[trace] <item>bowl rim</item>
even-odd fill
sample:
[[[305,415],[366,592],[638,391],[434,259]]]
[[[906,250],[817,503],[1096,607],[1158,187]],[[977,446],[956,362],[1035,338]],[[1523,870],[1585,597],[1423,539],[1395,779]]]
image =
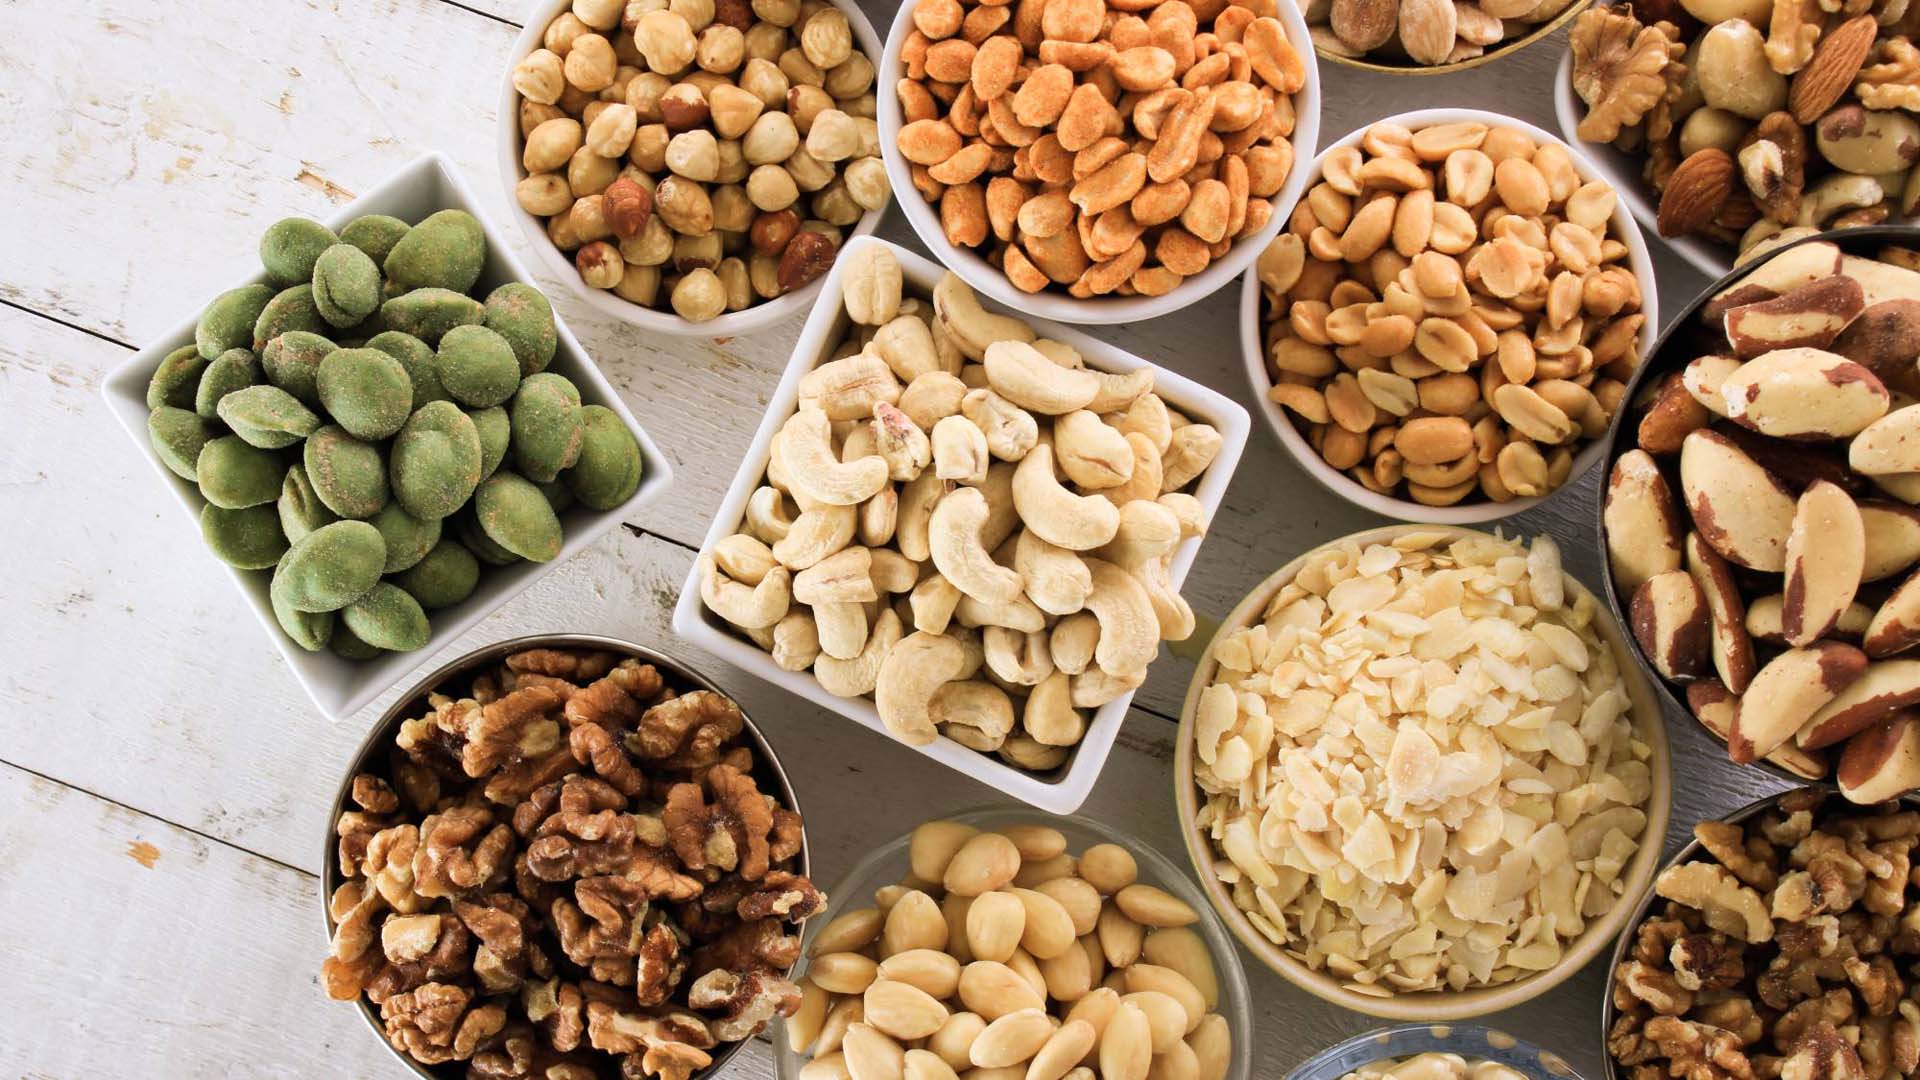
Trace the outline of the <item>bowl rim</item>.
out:
[[[1450,1046],[1429,1051],[1412,1047],[1396,1048],[1392,1044],[1396,1038],[1409,1037],[1417,1041],[1447,1042],[1467,1035],[1483,1039],[1489,1048],[1482,1056],[1520,1071],[1534,1080],[1582,1080],[1562,1055],[1500,1029],[1474,1022],[1439,1024],[1423,1022],[1404,1022],[1373,1028],[1334,1043],[1316,1053],[1287,1074],[1286,1080],[1309,1080],[1317,1074],[1326,1077],[1326,1067],[1353,1049],[1359,1049],[1370,1043],[1377,1044],[1382,1051],[1370,1060],[1377,1061],[1407,1053],[1446,1052],[1468,1056],[1461,1047]],[[1506,1039],[1511,1045],[1499,1046],[1499,1039]]]
[[[783,805],[801,817],[801,848],[796,862],[803,877],[810,873],[810,852],[804,815],[786,770],[769,740],[738,700],[708,677],[677,658],[648,646],[606,635],[570,633],[538,633],[509,638],[478,647],[442,665],[420,679],[386,709],[354,750],[335,792],[325,824],[321,870],[316,880],[323,929],[329,942],[336,927],[328,901],[343,881],[338,864],[338,839],[334,827],[347,808],[353,780],[403,723],[422,699],[445,680],[525,649],[541,647],[585,647],[617,652],[645,661],[668,675],[729,698],[742,710],[743,732],[751,739],[761,767],[755,770],[776,782]],[[362,993],[352,1002],[382,1046],[421,1080],[448,1080],[465,1072],[442,1072],[415,1060],[389,1043],[377,1011]],[[718,1047],[710,1065],[692,1075],[696,1078],[715,1076],[752,1038]]]
[[[1173,858],[1123,828],[1077,813],[1054,814],[1033,807],[1003,804],[979,804],[947,813],[936,814],[870,847],[835,883],[828,908],[807,922],[802,940],[802,966],[811,962],[808,950],[814,938],[838,915],[871,905],[871,897],[862,895],[858,904],[853,902],[855,884],[877,878],[882,865],[907,853],[913,832],[921,825],[939,821],[957,822],[988,831],[1018,824],[1037,824],[1083,830],[1126,849],[1143,871],[1136,879],[1166,889],[1194,909],[1198,918],[1196,933],[1208,944],[1220,990],[1220,1000],[1212,1012],[1226,1017],[1235,1040],[1225,1080],[1247,1080],[1252,1074],[1251,1048],[1255,1033],[1252,989],[1247,979],[1246,968],[1223,921],[1201,901],[1201,889]],[[797,1072],[788,1072],[791,1062],[804,1056],[789,1049],[784,1038],[775,1035],[773,1052],[775,1080],[797,1080]],[[785,1019],[778,1021],[783,1035]]]
[[[1889,240],[1920,245],[1920,223],[1875,225],[1825,231],[1770,248],[1760,256],[1725,272],[1701,290],[1663,330],[1627,383],[1622,403],[1601,443],[1605,446],[1604,467],[1609,476],[1621,456],[1638,446],[1627,445],[1626,420],[1634,401],[1658,367],[1662,376],[1679,368],[1663,362],[1662,355],[1675,339],[1693,330],[1697,314],[1712,298],[1744,278],[1773,256],[1803,244],[1831,242],[1850,255],[1852,245],[1872,246]],[[1603,596],[1616,622],[1631,626],[1630,614],[1622,601],[1607,552],[1606,501],[1603,491],[1588,511],[1601,555],[1599,561]],[[1663,701],[1698,725],[1692,710],[1671,683],[1659,675],[1644,655],[1637,637],[1627,635],[1632,658]],[[1792,784],[1838,790],[1832,767],[1822,779],[1799,776],[1763,758],[1748,764]],[[1725,741],[1708,730],[1707,734],[1724,747]]]
[[[570,376],[586,396],[614,412],[639,444],[643,466],[641,484],[627,500],[607,511],[580,510],[583,518],[568,530],[561,555],[544,564],[525,563],[488,568],[477,591],[486,589],[487,579],[516,574],[524,577],[492,595],[440,609],[427,645],[410,653],[387,653],[368,661],[348,661],[327,650],[308,652],[295,645],[282,630],[256,577],[264,571],[241,570],[216,559],[307,697],[324,716],[337,721],[355,713],[400,682],[491,614],[655,499],[674,482],[674,466],[635,417],[619,391],[555,309],[556,363],[563,357],[578,370]],[[507,280],[540,288],[457,168],[443,153],[431,151],[418,155],[349,202],[333,208],[319,221],[336,230],[357,217],[386,212],[392,201],[443,184],[447,197],[435,201],[434,210],[459,209],[475,218],[487,240],[489,260],[498,256]],[[203,501],[194,485],[169,471],[151,447],[143,392],[153,372],[170,351],[192,341],[204,302],[182,322],[124,360],[103,378],[99,391],[109,409],[196,527]],[[256,267],[245,283],[266,282],[266,274]]]
[[[764,330],[811,306],[820,289],[822,277],[784,295],[700,323],[691,322],[668,309],[658,310],[628,301],[609,291],[585,286],[571,257],[565,255],[552,243],[541,220],[521,207],[514,193],[519,182],[529,174],[522,166],[518,114],[519,95],[513,84],[513,67],[543,44],[545,28],[552,19],[570,7],[571,0],[542,0],[521,13],[524,23],[506,58],[496,118],[496,162],[509,218],[519,226],[541,268],[565,284],[568,291],[599,313],[649,331],[679,337],[729,338]],[[876,62],[883,44],[857,0],[826,0],[844,13],[863,53]],[[844,233],[841,250],[853,239],[874,233],[888,206],[877,209],[864,211],[860,219]]]
[[[1031,294],[1014,287],[1004,274],[979,255],[948,242],[935,209],[919,193],[896,143],[902,117],[900,102],[892,89],[904,75],[901,53],[912,28],[913,1],[903,0],[890,30],[878,67],[876,104],[882,155],[899,207],[919,240],[942,265],[955,271],[971,288],[1021,314],[1071,325],[1111,325],[1143,321],[1183,309],[1230,285],[1231,280],[1250,268],[1283,227],[1306,186],[1301,164],[1315,155],[1321,124],[1321,84],[1316,54],[1299,4],[1281,3],[1276,12],[1305,68],[1305,83],[1293,94],[1296,126],[1289,140],[1294,159],[1281,189],[1271,198],[1272,218],[1260,232],[1236,242],[1228,253],[1162,296],[1076,298],[1050,288]]]
[[[1367,59],[1367,53],[1352,58],[1315,47],[1321,58],[1344,67],[1396,76],[1420,77],[1445,74],[1477,68],[1511,55],[1542,40],[1576,17],[1579,13],[1600,0],[1575,0],[1551,19],[1538,24],[1528,33],[1500,42],[1495,50],[1462,61],[1436,65],[1391,64]]]
[[[1615,167],[1614,159],[1631,157],[1609,144],[1588,142],[1577,135],[1577,127],[1584,114],[1584,102],[1576,106],[1577,98],[1572,89],[1572,53],[1570,48],[1563,53],[1554,77],[1554,111],[1563,141],[1569,144],[1592,148],[1591,155],[1605,170],[1605,177],[1642,227],[1700,273],[1717,278],[1732,268],[1738,252],[1696,236],[1664,237],[1658,231],[1656,205],[1648,201],[1644,183],[1635,170],[1624,171]],[[1612,0],[1587,0],[1583,6],[1603,7],[1611,5]]]
[[[1553,500],[1569,490],[1602,456],[1606,437],[1590,439],[1576,455],[1567,480],[1545,495],[1513,499],[1501,504],[1487,500],[1437,508],[1375,493],[1324,462],[1268,393],[1274,383],[1267,373],[1261,310],[1263,299],[1257,262],[1248,267],[1242,282],[1239,319],[1242,357],[1251,385],[1254,405],[1293,460],[1322,487],[1358,507],[1394,519],[1427,524],[1474,525],[1495,522]],[[1473,108],[1441,107],[1400,113],[1363,124],[1321,150],[1304,174],[1316,181],[1322,175],[1325,157],[1334,150],[1357,144],[1374,124],[1397,123],[1414,130],[1441,123],[1470,120],[1514,128],[1538,140],[1565,148],[1583,178],[1610,180],[1586,154],[1553,134],[1523,120]],[[1642,355],[1649,355],[1660,323],[1658,290],[1650,252],[1637,222],[1617,200],[1611,222],[1628,250],[1628,262],[1641,292],[1640,314],[1645,316],[1639,337]]]
[[[700,596],[700,557],[711,556],[718,542],[739,529],[747,499],[762,480],[773,434],[796,409],[800,379],[827,359],[835,343],[830,338],[842,324],[841,282],[850,263],[841,259],[824,279],[828,286],[806,322],[768,402],[758,428],[713,515],[673,610],[673,631],[730,664],[893,741],[868,698],[839,698],[828,693],[809,672],[787,672],[773,663],[769,654],[729,630],[706,608]],[[1050,774],[1031,773],[942,737],[924,745],[899,744],[1032,806],[1057,814],[1074,811],[1084,802],[1097,781],[1134,698],[1132,691],[1094,710],[1083,738],[1065,764]],[[1156,392],[1173,391],[1168,403],[1196,421],[1212,424],[1222,435],[1221,450],[1193,492],[1212,517],[1218,514],[1251,432],[1251,420],[1243,406],[1218,391],[1112,344],[1051,321],[1025,316],[1037,332],[1079,349],[1095,369],[1123,372],[1143,367],[1154,371]],[[896,255],[906,283],[938,282],[947,269],[902,246],[876,236],[852,241],[850,250],[882,245]],[[1173,555],[1169,578],[1176,588],[1183,583],[1204,541],[1205,536],[1183,540]]]
[[[1671,812],[1671,753],[1659,704],[1644,673],[1632,664],[1619,663],[1621,681],[1627,686],[1637,733],[1650,749],[1651,790],[1644,811],[1647,819],[1640,842],[1622,876],[1628,887],[1607,913],[1589,920],[1581,935],[1568,944],[1555,966],[1500,985],[1375,997],[1349,990],[1329,974],[1311,969],[1268,940],[1236,905],[1212,868],[1218,863],[1207,835],[1195,825],[1200,796],[1194,777],[1194,728],[1197,703],[1216,669],[1215,650],[1226,635],[1257,620],[1271,598],[1316,554],[1344,545],[1386,542],[1401,536],[1435,531],[1458,538],[1492,536],[1464,526],[1403,523],[1366,529],[1313,546],[1271,574],[1249,592],[1224,618],[1197,663],[1180,715],[1175,744],[1173,783],[1179,825],[1194,873],[1216,912],[1247,949],[1288,982],[1326,1001],[1374,1017],[1397,1021],[1458,1021],[1513,1007],[1551,991],[1600,954],[1625,923],[1632,895],[1647,886],[1656,870]],[[1624,632],[1596,603],[1594,623],[1617,655],[1623,650]],[[1569,589],[1591,593],[1572,573],[1563,573]]]

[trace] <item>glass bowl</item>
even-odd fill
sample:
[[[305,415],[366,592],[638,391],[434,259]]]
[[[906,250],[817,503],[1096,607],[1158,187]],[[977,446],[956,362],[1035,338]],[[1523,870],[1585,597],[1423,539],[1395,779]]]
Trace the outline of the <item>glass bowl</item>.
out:
[[[1289,1074],[1287,1080],[1338,1080],[1353,1070],[1385,1058],[1403,1058],[1424,1053],[1453,1053],[1469,1060],[1490,1060],[1517,1070],[1533,1080],[1580,1080],[1579,1075],[1557,1054],[1499,1030],[1475,1024],[1431,1024],[1419,1023],[1386,1027],[1356,1035],[1316,1054]]]
[[[1160,887],[1185,902],[1199,915],[1190,927],[1204,939],[1212,956],[1221,992],[1215,1011],[1227,1020],[1234,1048],[1224,1080],[1249,1080],[1252,1031],[1247,980],[1234,941],[1209,903],[1188,874],[1163,854],[1124,832],[1080,815],[1051,815],[1028,808],[1003,807],[964,811],[940,818],[988,831],[1015,825],[1038,824],[1055,828],[1067,837],[1069,853],[1076,854],[1098,843],[1114,843],[1132,853],[1139,867],[1138,881]],[[879,845],[857,863],[828,893],[829,906],[805,922],[803,956],[820,931],[842,913],[871,905],[875,889],[904,881],[909,875],[909,831]],[[796,1080],[810,1056],[791,1051],[782,1020],[769,1027],[778,1080]],[[803,958],[794,977],[805,976],[810,958]]]

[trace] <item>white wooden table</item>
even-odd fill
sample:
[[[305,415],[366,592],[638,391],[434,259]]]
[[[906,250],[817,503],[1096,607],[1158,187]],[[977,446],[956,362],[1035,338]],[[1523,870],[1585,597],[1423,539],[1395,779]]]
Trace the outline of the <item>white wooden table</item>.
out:
[[[54,1080],[110,1076],[398,1076],[399,1071],[353,1009],[324,1000],[315,977],[325,944],[316,879],[334,783],[383,701],[340,724],[316,714],[196,535],[98,400],[101,376],[253,267],[260,229],[287,213],[321,214],[427,148],[445,151],[500,214],[508,197],[493,166],[493,106],[523,0],[4,0],[0,11],[0,487],[0,1029],[0,1074]],[[821,880],[828,883],[906,821],[996,799],[993,792],[677,643],[668,626],[676,590],[800,326],[798,318],[748,340],[651,340],[572,301],[559,281],[541,283],[641,421],[674,458],[679,480],[667,497],[488,620],[457,649],[532,631],[600,631],[657,646],[700,664],[740,698],[780,747],[803,799]],[[1219,615],[1269,571],[1308,546],[1378,522],[1314,486],[1261,425],[1187,587],[1197,609]],[[1507,111],[1551,129],[1550,80],[1563,37],[1497,64],[1435,79],[1392,79],[1326,66],[1326,139],[1396,111],[1449,103]],[[1124,827],[1183,862],[1169,784],[1173,723],[1192,668],[1163,653],[1084,812]],[[1105,333],[1134,351],[1251,403],[1235,333],[1235,289],[1183,313]],[[1274,1080],[1311,1053],[1374,1022],[1327,1006],[1261,968],[1250,972],[1258,1033],[1254,1076]],[[1602,961],[1545,999],[1492,1020],[1558,1049],[1591,1080],[1601,1074]],[[1774,783],[1728,764],[1691,721],[1673,717],[1679,786],[1670,845],[1699,817],[1719,815]],[[1592,478],[1512,526],[1557,535],[1576,574],[1597,585]],[[1675,312],[1705,280],[1662,250],[1662,302]],[[766,1078],[771,1059],[762,1045],[734,1059],[733,1077]],[[893,4],[864,0],[883,33]],[[882,233],[911,241],[897,212]]]

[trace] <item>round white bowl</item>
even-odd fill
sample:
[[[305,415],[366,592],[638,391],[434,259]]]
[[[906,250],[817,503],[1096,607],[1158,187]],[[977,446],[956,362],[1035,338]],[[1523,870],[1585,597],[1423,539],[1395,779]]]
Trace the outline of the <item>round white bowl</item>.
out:
[[[1318,140],[1321,110],[1318,59],[1298,4],[1280,3],[1278,15],[1305,68],[1305,83],[1293,97],[1296,125],[1290,141],[1294,151],[1293,167],[1281,190],[1272,197],[1273,216],[1265,229],[1236,243],[1229,253],[1163,296],[1109,297],[1078,299],[1052,287],[1035,294],[1014,287],[1001,271],[972,250],[952,244],[946,238],[935,207],[922,198],[913,185],[909,167],[897,148],[897,134],[902,125],[900,103],[893,89],[904,75],[901,53],[912,26],[913,0],[902,0],[879,63],[876,85],[878,123],[883,159],[897,201],[922,244],[932,252],[936,261],[951,269],[977,291],[1025,314],[1070,324],[1109,325],[1148,320],[1186,307],[1215,292],[1248,268],[1284,226],[1291,209],[1305,188],[1303,163],[1314,155]]]
[[[1564,142],[1586,151],[1601,176],[1614,186],[1619,199],[1649,234],[1658,237],[1657,204],[1648,200],[1649,191],[1642,177],[1641,159],[1609,144],[1583,142],[1578,136],[1577,129],[1586,112],[1586,105],[1572,89],[1572,52],[1567,50],[1555,74],[1554,105],[1557,122]],[[1735,253],[1731,248],[1694,236],[1659,238],[1687,262],[1711,278],[1718,278],[1733,268]]]
[[[1605,454],[1606,437],[1591,440],[1577,453],[1570,475],[1560,487],[1544,495],[1498,503],[1486,501],[1434,507],[1375,493],[1322,460],[1288,416],[1266,393],[1273,384],[1267,370],[1261,318],[1262,290],[1255,268],[1249,267],[1243,279],[1240,312],[1242,350],[1257,410],[1299,466],[1324,487],[1357,506],[1390,518],[1429,524],[1474,525],[1498,520],[1531,508],[1567,489]],[[1578,147],[1522,120],[1477,109],[1441,108],[1403,113],[1366,124],[1326,147],[1301,176],[1302,184],[1318,181],[1327,152],[1358,143],[1372,123],[1397,123],[1414,130],[1442,123],[1476,121],[1518,129],[1539,142],[1559,144],[1567,149],[1582,177],[1615,182]],[[1645,321],[1640,332],[1640,355],[1649,356],[1659,328],[1658,297],[1652,261],[1643,237],[1623,198],[1617,201],[1611,224],[1628,250],[1627,261],[1639,284]]]
[[[521,163],[522,138],[518,126],[519,95],[512,82],[513,65],[542,46],[545,27],[559,13],[570,8],[570,0],[553,0],[530,14],[511,51],[501,85],[497,121],[497,159],[509,217],[517,223],[529,241],[535,260],[595,311],[655,333],[692,337],[730,337],[754,332],[811,309],[825,275],[792,292],[704,322],[692,322],[669,310],[656,310],[624,299],[610,291],[586,286],[569,254],[560,251],[549,238],[543,220],[522,208],[513,194],[519,181],[528,175]],[[870,21],[854,0],[828,0],[845,14],[861,50],[871,59],[880,56],[881,43]],[[873,233],[884,212],[884,207],[864,213],[842,241]],[[875,97],[891,96],[880,94],[882,83],[876,78]]]

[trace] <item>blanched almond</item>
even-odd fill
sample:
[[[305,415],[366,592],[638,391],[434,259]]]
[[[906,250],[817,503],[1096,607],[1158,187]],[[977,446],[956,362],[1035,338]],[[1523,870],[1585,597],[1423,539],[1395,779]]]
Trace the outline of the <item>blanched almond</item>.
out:
[[[1692,576],[1684,571],[1672,571],[1650,578],[1634,591],[1630,605],[1631,630],[1647,659],[1664,678],[1683,681],[1703,674],[1710,663],[1711,625],[1705,597]]]
[[[1848,463],[1855,471],[1870,475],[1909,473],[1920,472],[1920,404],[1906,406],[1888,413],[1869,425],[1852,439],[1848,447]]]
[[[1730,758],[1744,764],[1769,754],[1792,737],[1810,717],[1863,674],[1868,665],[1868,656],[1852,646],[1836,642],[1820,642],[1808,647],[1791,649],[1778,655],[1759,671],[1743,696],[1728,739]]]
[[[1044,1000],[1028,981],[1007,964],[991,961],[975,961],[962,969],[958,990],[960,1000],[969,1010],[990,1022],[1010,1012],[1025,1008],[1044,1008]]]
[[[1075,937],[1084,936],[1094,931],[1102,905],[1100,894],[1082,878],[1068,875],[1050,879],[1032,886],[1035,890],[1052,898],[1066,910],[1072,922]]]
[[[1055,1031],[1032,1059],[1024,1080],[1059,1080],[1085,1058],[1095,1045],[1097,1034],[1092,1025],[1084,1020],[1067,1020]]]
[[[908,1049],[904,1057],[904,1080],[957,1080],[957,1074],[953,1067],[938,1055],[927,1049]]]
[[[948,940],[948,928],[939,906],[927,893],[915,889],[904,892],[888,911],[881,939],[882,957],[887,957],[909,950],[942,948]]]
[[[1865,548],[1864,531],[1860,515],[1851,497],[1836,485],[1821,480],[1808,487],[1799,500],[1787,544],[1782,629],[1788,644],[1802,647],[1828,634],[1853,600],[1862,576]]]
[[[941,882],[948,866],[955,855],[979,830],[972,826],[957,822],[942,819],[925,822],[914,829],[909,840],[909,864],[915,877],[925,882]]]
[[[1686,543],[1687,570],[1700,589],[1708,610],[1712,661],[1723,682],[1736,694],[1745,690],[1757,667],[1751,638],[1747,630],[1745,606],[1737,583],[1727,562],[1695,533],[1689,533]]]
[[[906,983],[923,991],[935,999],[942,1000],[953,996],[957,989],[962,963],[939,947],[909,950],[892,955],[878,965],[879,978]]]
[[[1029,862],[1040,861],[1055,858],[1066,852],[1068,840],[1058,829],[1047,826],[1034,824],[1021,824],[1001,828],[997,831],[1012,840],[1022,859]]]
[[[902,1080],[904,1073],[904,1049],[894,1040],[867,1023],[855,1023],[848,1029],[843,1045],[848,1071],[854,1080]]]
[[[970,1048],[980,1032],[984,1030],[987,1022],[983,1017],[971,1012],[954,1012],[945,1025],[928,1040],[926,1048],[934,1053],[952,1069],[963,1070],[971,1067]]]
[[[1108,842],[1091,846],[1080,855],[1079,874],[1103,895],[1111,896],[1137,878],[1137,864],[1132,855],[1120,846]]]
[[[975,958],[1003,963],[1011,958],[1025,931],[1025,907],[1014,895],[1003,891],[993,891],[975,898],[967,913],[966,934],[970,951]]]
[[[1186,1014],[1184,1032],[1191,1032],[1207,1012],[1205,1001],[1195,986],[1181,974],[1169,968],[1151,964],[1137,963],[1121,972],[1128,993],[1155,992],[1164,994],[1177,1002]]]
[[[826,953],[856,951],[878,939],[884,921],[882,914],[877,908],[864,908],[850,911],[836,917],[821,929],[809,947],[809,956],[818,956]]]
[[[860,994],[873,982],[877,974],[877,963],[871,958],[855,952],[841,952],[820,955],[814,959],[808,970],[809,977],[823,989],[836,994]]]
[[[1690,433],[1682,448],[1680,470],[1683,495],[1695,527],[1705,541],[1729,561],[1753,569],[1776,573],[1784,570],[1786,545],[1797,503],[1782,483],[1724,436],[1707,428]]]
[[[1119,1003],[1098,1042],[1099,1072],[1102,1080],[1145,1080],[1151,1063],[1151,1029],[1146,1016],[1136,1005]]]
[[[945,869],[943,880],[948,891],[962,895],[978,896],[1008,884],[1019,871],[1021,864],[1020,853],[1012,840],[998,833],[982,833],[969,838],[955,853]]]
[[[937,999],[922,989],[905,982],[882,978],[870,984],[862,996],[866,1022],[894,1039],[908,1041],[929,1037],[944,1025],[949,1016],[947,1008]]]
[[[1838,743],[1885,718],[1897,710],[1920,702],[1920,660],[1877,660],[1870,664],[1864,674],[1818,711],[1802,726],[1796,736],[1796,744],[1805,750],[1818,750]]]
[[[1854,435],[1886,413],[1891,398],[1884,384],[1865,367],[1823,349],[1798,347],[1773,350],[1749,361],[1722,382],[1722,394],[1729,418],[1764,434],[1786,438],[1840,438]]]
[[[1148,962],[1180,973],[1200,991],[1208,1009],[1216,1008],[1219,1000],[1218,976],[1210,951],[1204,939],[1189,928],[1164,928],[1155,930],[1146,937],[1141,954]]]
[[[1139,1008],[1148,1018],[1154,1055],[1164,1054],[1173,1044],[1182,1041],[1186,1032],[1188,1017],[1186,1010],[1176,999],[1161,990],[1128,992],[1121,997],[1122,1004],[1132,1004]]]
[[[1128,917],[1145,926],[1156,927],[1186,926],[1198,920],[1198,915],[1185,901],[1157,887],[1136,882],[1123,888],[1114,897],[1116,904]]]
[[[1063,906],[1051,897],[1034,890],[1015,888],[1009,891],[1024,908],[1024,923],[1020,945],[1038,961],[1058,956],[1074,946],[1076,938],[1072,919]]]
[[[1117,969],[1128,966],[1140,958],[1146,929],[1125,914],[1117,905],[1109,901],[1102,910],[1096,926],[1096,935],[1106,962]]]
[[[1603,519],[1610,564],[1616,587],[1629,594],[1646,580],[1658,574],[1679,569],[1682,561],[1682,522],[1671,489],[1652,456],[1645,451],[1636,449],[1623,454],[1614,466],[1607,485]]]
[[[1009,1012],[990,1022],[976,1039],[970,1050],[970,1059],[974,1066],[982,1068],[1002,1068],[1026,1062],[1044,1046],[1054,1031],[1047,1012],[1040,1008],[1024,1008]]]
[[[1835,775],[1844,796],[1855,803],[1876,803],[1896,798],[1920,786],[1920,715],[1903,710],[1850,739],[1840,759]]]
[[[1209,1014],[1189,1037],[1187,1041],[1193,1049],[1199,1065],[1199,1080],[1223,1080],[1231,1063],[1233,1050],[1231,1031],[1224,1017],[1217,1014]]]

